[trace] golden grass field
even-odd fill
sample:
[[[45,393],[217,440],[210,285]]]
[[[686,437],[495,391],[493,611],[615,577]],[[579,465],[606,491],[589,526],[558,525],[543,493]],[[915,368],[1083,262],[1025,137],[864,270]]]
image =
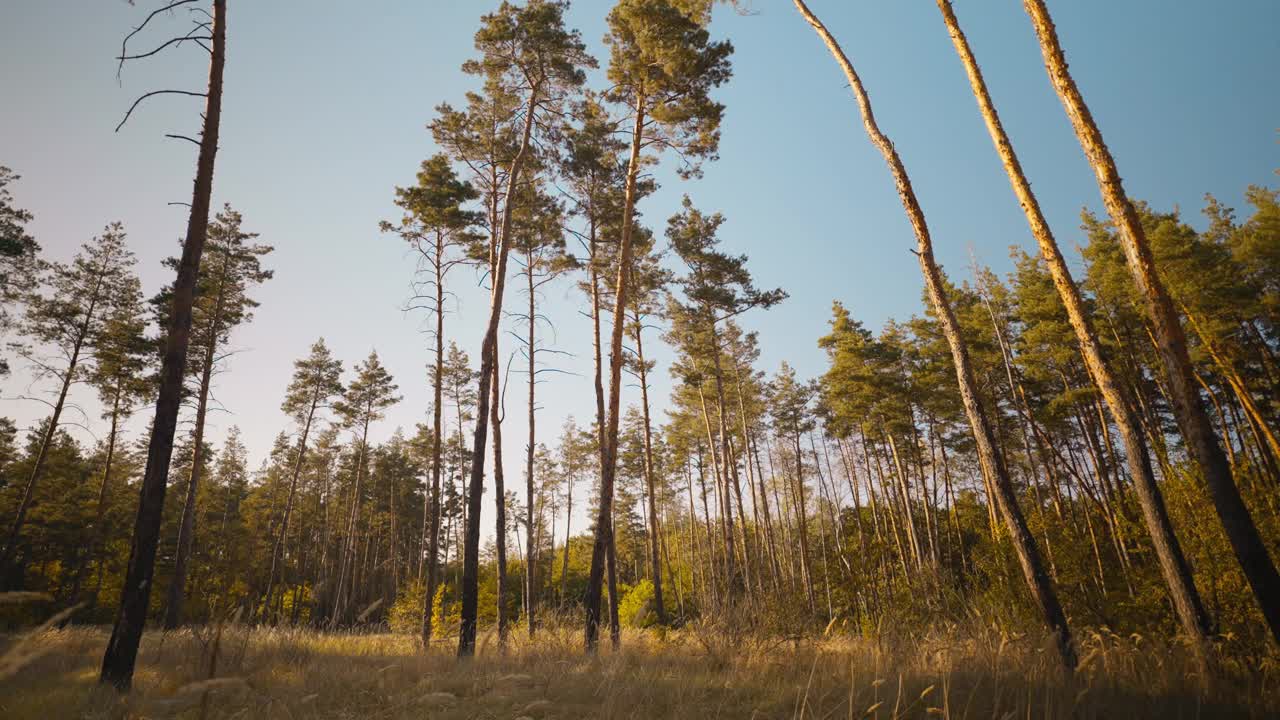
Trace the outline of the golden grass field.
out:
[[[7,720],[81,718],[495,718],[503,720],[565,718],[926,718],[1280,718],[1280,669],[1273,658],[1243,666],[1223,660],[1214,684],[1201,683],[1186,652],[1137,637],[1088,635],[1081,638],[1082,668],[1068,679],[1055,666],[1055,655],[1037,640],[951,630],[944,636],[894,643],[833,634],[822,638],[767,640],[706,626],[667,632],[625,631],[620,652],[610,651],[607,639],[597,657],[584,656],[577,627],[544,628],[534,642],[517,630],[505,655],[498,652],[492,633],[483,634],[476,659],[460,664],[453,656],[453,643],[445,638],[424,655],[412,636],[336,633],[228,625],[220,639],[215,679],[207,679],[214,631],[189,629],[144,637],[133,692],[125,698],[97,685],[98,663],[108,635],[103,627],[52,629],[0,638],[0,717]]]

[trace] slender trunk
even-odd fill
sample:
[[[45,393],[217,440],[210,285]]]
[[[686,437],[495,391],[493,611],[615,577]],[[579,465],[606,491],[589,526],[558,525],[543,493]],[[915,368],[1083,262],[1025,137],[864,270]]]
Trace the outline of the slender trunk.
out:
[[[266,617],[266,608],[270,608],[277,569],[281,563],[285,539],[301,472],[303,467],[309,434],[315,414],[320,402],[319,378],[316,379],[317,385],[304,422],[288,490],[279,528],[273,547],[271,562],[265,593],[263,617]]]
[[[587,652],[594,652],[597,647],[601,588],[603,582],[606,556],[613,547],[612,507],[616,464],[616,440],[618,432],[622,366],[624,361],[622,344],[628,298],[628,286],[633,247],[633,216],[640,165],[640,150],[643,138],[645,98],[640,94],[636,102],[631,144],[626,180],[613,317],[610,348],[610,380],[607,410],[607,429],[602,429],[603,438],[599,504],[585,604],[586,616],[584,636]]]
[[[492,447],[494,466],[495,512],[496,592],[496,612],[499,652],[505,652],[508,640],[507,585],[507,559],[506,554],[507,524],[504,474],[502,458],[501,411],[502,390],[496,337],[494,343],[494,361],[492,365],[493,380],[492,387],[493,396],[490,411],[493,432]]]
[[[441,515],[442,436],[443,430],[442,413],[444,349],[444,328],[443,243],[441,238],[437,238],[435,258],[436,318],[435,344],[436,360],[433,376],[433,421],[430,503],[430,529],[427,544],[427,577],[424,593],[422,628],[421,634],[423,652],[428,649],[432,637],[434,604],[439,578],[439,550]]]
[[[478,404],[467,500],[468,514],[465,533],[458,657],[474,656],[477,627],[480,529],[480,514],[483,500],[484,454],[488,431],[490,397],[497,360],[497,337],[500,324],[510,243],[514,199],[519,183],[519,176],[530,150],[532,132],[540,89],[536,84],[530,94],[519,151],[512,162],[502,215],[502,222],[494,265],[489,316],[482,345],[478,385]]]
[[[87,339],[104,281],[103,274],[108,270],[104,266],[96,280],[84,319],[77,328],[67,368],[63,376],[58,396],[42,437],[37,454],[0,558],[0,573],[8,570],[15,554],[24,522],[34,497],[35,488],[43,473],[49,450],[54,439],[70,386],[73,382],[82,349]]]
[[[186,364],[195,287],[206,236],[220,121],[226,26],[226,0],[212,0],[211,56],[205,112],[188,226],[176,279],[160,374],[161,379],[148,447],[148,456],[140,491],[140,500],[119,611],[103,660],[100,680],[123,692],[130,688],[150,596],[168,474]]]
[[[369,421],[366,414],[356,460],[356,474],[353,486],[350,512],[348,516],[348,525],[340,560],[332,621],[337,622],[345,619],[353,602],[356,583],[353,577],[357,569],[358,539],[357,534],[359,523],[363,477],[366,458]]]
[[[1124,191],[1116,164],[1069,70],[1052,21],[1043,0],[1023,0],[1039,40],[1047,70],[1084,151],[1093,168],[1109,215],[1117,228],[1130,271],[1144,299],[1166,375],[1174,413],[1189,452],[1201,468],[1212,499],[1234,551],[1275,640],[1280,644],[1280,577],[1237,486],[1197,390],[1184,334],[1171,298],[1158,273],[1152,251],[1136,211]]]
[[[901,160],[889,139],[877,128],[866,93],[853,67],[832,36],[801,0],[794,0],[796,7],[818,34],[841,66],[855,94],[867,133],[882,154],[892,173],[901,199],[917,239],[917,254],[928,293],[951,351],[961,397],[975,440],[979,461],[984,474],[991,479],[1001,511],[1018,556],[1025,580],[1030,588],[1046,624],[1055,637],[1064,666],[1069,670],[1074,669],[1077,658],[1065,616],[1020,508],[1007,470],[996,449],[995,435],[976,390],[977,386],[966,346],[953,310],[946,296],[943,277],[934,259],[932,243],[927,225]]]
[[[204,434],[213,369],[225,305],[231,262],[230,256],[225,256],[219,274],[215,306],[210,321],[199,386],[192,454],[192,463],[178,536],[173,574],[170,583],[163,624],[164,630],[172,630],[182,624],[187,572],[194,541],[199,483],[202,478],[204,455]]]
[[[794,486],[797,499],[796,506],[796,512],[801,553],[802,571],[810,614],[816,612],[816,604],[814,595],[812,566],[808,538],[807,513],[803,467],[803,459],[800,442],[800,433],[798,429],[793,429],[796,466],[795,482]]]
[[[644,470],[647,493],[647,507],[649,519],[650,539],[651,573],[654,591],[653,602],[659,624],[666,625],[666,616],[662,592],[662,575],[660,565],[660,533],[657,509],[652,446],[652,440],[647,368],[643,348],[643,324],[641,316],[637,312],[636,316],[635,335],[641,394],[644,438]]]
[[[122,391],[118,380],[112,399],[110,428],[102,478],[95,505],[95,517],[92,536],[77,565],[71,597],[77,597],[80,593],[84,573],[91,558],[99,555],[99,549],[106,544],[107,533],[104,526],[106,517],[106,503],[113,465],[121,415]],[[96,588],[88,600],[91,606],[96,604],[99,587]],[[99,557],[99,570],[105,563],[105,557]],[[97,574],[100,581],[101,572]]]
[[[727,426],[724,390],[724,376],[721,366],[719,341],[714,320],[709,327],[712,344],[711,350],[716,391],[717,420],[723,471],[724,504],[723,511],[725,519],[727,597],[731,604],[737,592],[750,588],[748,557],[746,549],[746,532],[745,521],[741,523],[743,536],[743,552],[742,563],[743,577],[739,577],[734,560],[736,537],[733,520],[733,501],[737,499],[741,518],[741,495],[736,463]]]
[[[535,483],[534,463],[536,436],[535,388],[536,380],[536,328],[534,271],[533,260],[530,255],[526,268],[528,303],[528,407],[527,411],[528,439],[526,451],[526,519],[525,586],[524,590],[525,620],[530,640],[535,636],[535,614],[536,534],[534,530]]]

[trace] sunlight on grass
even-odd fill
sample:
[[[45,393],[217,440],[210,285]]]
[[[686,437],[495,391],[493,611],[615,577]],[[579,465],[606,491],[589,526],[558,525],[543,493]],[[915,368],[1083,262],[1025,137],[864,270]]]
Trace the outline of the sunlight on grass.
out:
[[[471,663],[457,663],[452,640],[443,640],[424,655],[409,636],[261,629],[238,625],[225,630],[217,678],[205,677],[206,647],[193,629],[145,637],[133,693],[124,700],[97,686],[97,667],[107,633],[97,627],[47,631],[38,639],[46,651],[0,687],[0,716],[10,718],[198,717],[199,696],[209,693],[211,718],[608,718],[791,718],[866,717],[871,718],[1268,717],[1280,712],[1275,662],[1265,662],[1252,671],[1228,664],[1213,687],[1202,687],[1185,652],[1141,638],[1094,633],[1083,638],[1081,670],[1073,677],[1062,676],[1052,653],[1036,638],[975,631],[906,641],[871,640],[839,634],[816,640],[756,637],[719,628],[697,627],[663,633],[627,631],[620,651],[589,657],[580,653],[578,627],[547,628],[535,642],[516,632],[505,656],[496,651],[496,638],[486,636],[479,656]]]

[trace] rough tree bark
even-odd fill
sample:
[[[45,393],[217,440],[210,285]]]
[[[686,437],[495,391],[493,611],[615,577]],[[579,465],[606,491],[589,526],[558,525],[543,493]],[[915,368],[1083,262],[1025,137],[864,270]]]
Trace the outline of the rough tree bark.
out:
[[[1211,632],[1210,620],[1195,586],[1190,569],[1173,529],[1162,494],[1156,480],[1143,432],[1130,400],[1105,358],[1090,316],[1059,247],[1027,179],[989,93],[980,68],[954,13],[950,0],[936,0],[957,52],[963,64],[986,126],[1045,261],[1078,342],[1088,372],[1107,405],[1119,432],[1144,518],[1174,607],[1184,631],[1202,654]]]
[[[834,38],[817,17],[812,14],[802,0],[793,1],[803,17],[815,30],[844,72],[857,100],[865,129],[873,143],[881,152],[893,175],[898,192],[917,240],[916,252],[929,296],[950,349],[963,405],[974,436],[978,458],[984,475],[990,478],[998,505],[1017,554],[1023,574],[1046,624],[1055,638],[1063,664],[1069,670],[1073,670],[1078,660],[1066,618],[1019,506],[1009,474],[997,449],[995,435],[977,392],[977,384],[959,324],[947,298],[942,274],[934,258],[929,229],[902,162],[891,142],[876,125],[868,97],[852,65]]]
[[[207,232],[211,194],[220,123],[226,28],[226,0],[212,0],[211,55],[205,111],[190,214],[182,255],[173,288],[174,292],[162,363],[155,417],[152,426],[129,561],[123,586],[119,612],[103,658],[100,680],[124,692],[130,688],[139,644],[146,619],[160,529],[167,478],[171,457],[189,341],[195,285]]]
[[[1184,334],[1175,306],[1156,268],[1154,256],[1136,211],[1124,191],[1118,168],[1070,72],[1050,14],[1042,0],[1023,0],[1040,44],[1046,69],[1080,143],[1094,171],[1107,211],[1116,227],[1133,279],[1144,299],[1161,361],[1167,374],[1168,390],[1175,417],[1190,454],[1201,468],[1210,495],[1237,558],[1250,585],[1274,640],[1280,645],[1280,577],[1235,482],[1229,464],[1215,434],[1196,386]]]

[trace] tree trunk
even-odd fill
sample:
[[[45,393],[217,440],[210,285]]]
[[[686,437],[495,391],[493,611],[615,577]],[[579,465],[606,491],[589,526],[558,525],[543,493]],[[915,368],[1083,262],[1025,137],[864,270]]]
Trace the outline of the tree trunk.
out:
[[[527,289],[529,296],[528,319],[528,439],[526,452],[526,535],[524,600],[527,631],[531,640],[535,635],[535,599],[537,535],[534,525],[535,503],[535,485],[534,468],[536,433],[535,391],[536,373],[536,327],[533,265],[531,257],[526,269]]]
[[[187,570],[194,541],[198,489],[202,474],[204,435],[208,399],[225,301],[226,289],[231,261],[229,257],[224,257],[219,276],[214,312],[210,320],[208,339],[199,386],[195,428],[193,438],[192,462],[177,543],[174,569],[169,588],[163,626],[165,630],[175,629],[182,623]]]
[[[799,541],[801,553],[802,572],[810,614],[817,612],[813,584],[813,572],[808,539],[807,512],[804,483],[803,460],[800,443],[800,433],[798,428],[793,428],[794,436],[794,449],[796,456],[796,472],[794,490],[797,499],[796,508]]]
[[[474,656],[477,626],[479,565],[480,519],[483,497],[484,453],[488,432],[488,416],[497,357],[497,338],[500,322],[510,244],[513,202],[519,183],[519,177],[529,152],[540,88],[536,84],[530,94],[519,151],[513,160],[509,177],[493,274],[489,317],[482,345],[477,398],[478,405],[467,499],[468,516],[465,530],[458,657]]]
[[[358,551],[358,532],[360,512],[362,484],[367,451],[367,437],[369,422],[366,416],[357,456],[355,481],[353,487],[350,512],[348,516],[348,526],[339,563],[339,569],[332,620],[335,622],[343,620],[350,615],[351,606],[354,601],[355,580],[354,575],[357,569],[356,558]]]
[[[299,441],[298,452],[291,475],[289,487],[278,533],[273,546],[272,556],[265,594],[263,618],[266,618],[266,608],[270,607],[273,593],[276,571],[281,561],[284,543],[296,493],[296,489],[303,466],[308,436],[319,401],[319,389],[317,388],[310,406]]]
[[[856,72],[835,40],[801,0],[794,0],[796,7],[818,34],[842,68],[855,94],[867,133],[882,154],[892,173],[901,199],[917,239],[917,254],[928,293],[951,351],[960,394],[975,440],[978,457],[984,474],[991,479],[999,506],[1019,559],[1025,579],[1032,592],[1046,624],[1054,636],[1064,665],[1069,671],[1075,668],[1077,658],[1066,619],[1020,508],[1007,470],[997,451],[994,433],[977,392],[977,384],[958,322],[946,296],[942,275],[934,259],[931,239],[925,219],[900,158],[889,140],[877,127],[866,93]]]
[[[501,412],[502,391],[500,371],[500,364],[497,357],[497,340],[495,336],[494,345],[494,361],[492,365],[493,380],[492,389],[493,397],[490,411],[493,434],[491,443],[494,463],[495,515],[496,587],[496,612],[499,652],[506,652],[508,638],[507,587],[507,559],[506,555],[507,525],[504,476],[502,457]]]
[[[205,112],[190,215],[182,255],[173,288],[174,293],[161,370],[155,417],[152,426],[129,562],[123,587],[119,613],[103,659],[100,681],[112,684],[118,691],[127,691],[130,687],[149,602],[168,474],[186,364],[195,287],[206,236],[220,121],[226,26],[226,0],[213,0],[211,57]]]
[[[1048,73],[1094,172],[1110,217],[1117,228],[1130,271],[1144,299],[1166,375],[1172,408],[1189,452],[1200,467],[1221,522],[1268,625],[1274,640],[1280,644],[1280,577],[1235,482],[1232,473],[1195,385],[1184,333],[1171,298],[1158,273],[1151,248],[1134,207],[1125,194],[1116,164],[1069,70],[1051,18],[1043,0],[1023,0],[1039,41]]]
[[[435,259],[436,315],[436,364],[433,376],[433,432],[432,447],[430,503],[430,528],[427,544],[427,576],[424,594],[424,612],[422,622],[422,648],[425,653],[431,641],[434,604],[439,576],[439,553],[441,501],[442,437],[443,430],[442,417],[444,347],[444,327],[443,304],[444,296],[442,264],[443,246],[438,238]]]
[[[602,460],[599,504],[586,597],[585,646],[588,652],[594,652],[597,646],[601,587],[603,582],[606,556],[614,543],[612,521],[613,490],[616,467],[616,440],[618,435],[622,364],[624,360],[622,344],[628,298],[628,283],[633,247],[633,220],[637,181],[640,170],[640,150],[643,138],[645,100],[642,96],[637,98],[626,181],[610,350],[610,380],[606,422],[608,430],[602,429]]]
[[[100,549],[105,545],[107,534],[104,525],[106,517],[106,503],[119,431],[119,423],[122,413],[122,391],[118,383],[113,396],[111,410],[111,422],[101,483],[95,505],[95,517],[92,536],[77,565],[71,597],[79,596],[84,573],[91,558],[99,555]],[[88,600],[90,606],[96,605],[99,585]],[[105,557],[99,557],[99,568],[105,564]],[[97,576],[101,579],[101,571]]]
[[[651,572],[654,591],[653,602],[659,624],[666,625],[666,616],[662,592],[662,580],[660,562],[660,532],[658,520],[652,446],[651,422],[646,367],[642,341],[643,327],[641,316],[637,312],[635,336],[642,404],[645,461],[644,465],[650,533],[651,559]]]

